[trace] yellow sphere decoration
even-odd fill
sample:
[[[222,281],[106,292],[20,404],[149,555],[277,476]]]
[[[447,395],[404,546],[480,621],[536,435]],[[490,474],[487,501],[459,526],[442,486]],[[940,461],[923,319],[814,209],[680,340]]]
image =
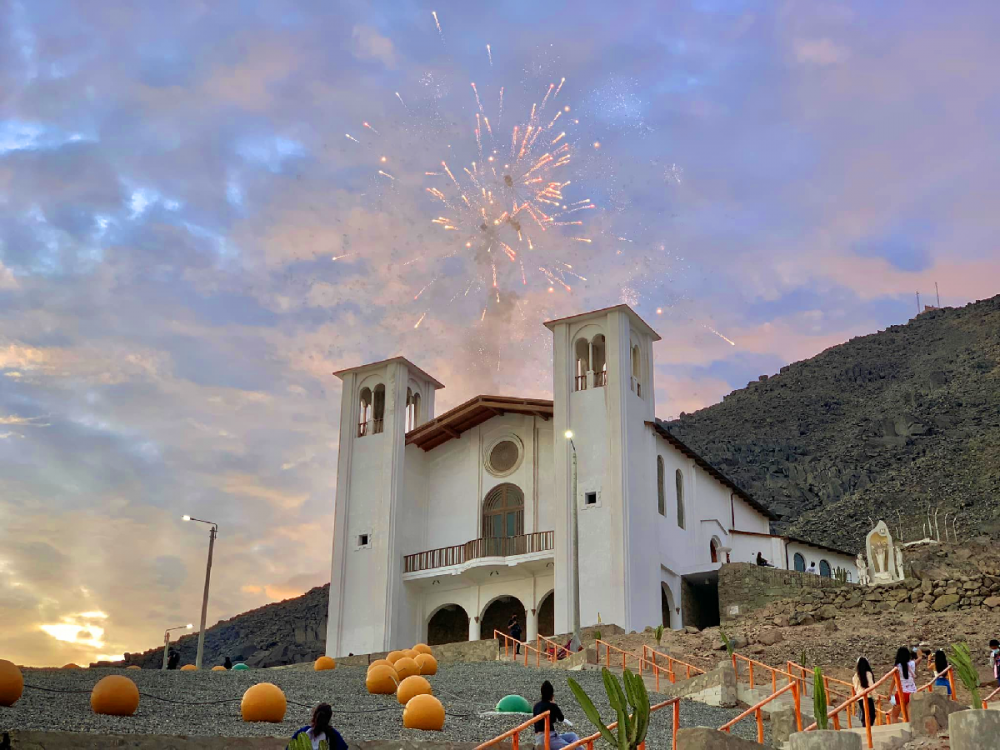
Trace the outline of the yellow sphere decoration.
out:
[[[333,658],[326,656],[321,656],[314,662],[314,671],[323,671],[335,669],[336,663]]]
[[[399,679],[396,672],[392,666],[380,665],[374,667],[368,671],[366,681],[366,688],[370,694],[395,694]]]
[[[130,665],[125,669],[136,670],[140,670],[142,666],[136,665]]]
[[[367,669],[369,672],[373,668],[377,666],[386,666],[393,667],[392,663],[387,660],[383,659],[379,659],[370,663]]]
[[[195,671],[199,668],[196,665],[192,664],[187,664],[183,666],[182,666],[180,671]]]
[[[418,695],[432,694],[432,689],[430,684],[425,678],[418,675],[414,675],[406,678],[400,682],[396,693],[398,702],[405,706],[414,697]]]
[[[92,709],[95,714],[118,716],[132,716],[138,707],[140,698],[138,688],[131,679],[120,675],[110,675],[101,679],[94,687],[92,691],[90,701]]]
[[[225,666],[220,665],[216,665],[211,668],[211,671],[226,671],[226,670]]]
[[[428,645],[421,643],[414,646],[413,649],[417,654],[422,654],[433,655],[432,649]]]
[[[405,653],[402,651],[392,651],[387,654],[386,659],[390,664],[393,664],[400,659],[405,657]]]
[[[19,667],[9,661],[0,659],[0,706],[8,707],[13,705],[18,701],[22,694],[24,685],[23,676]]]
[[[437,673],[438,665],[436,659],[431,654],[421,653],[415,659],[419,669],[419,674],[424,675],[434,675]]]
[[[443,729],[445,718],[445,711],[443,706],[437,698],[428,694],[422,694],[414,697],[405,705],[403,716],[403,723],[405,728],[434,731],[439,731]]]
[[[418,666],[414,659],[407,657],[403,657],[394,663],[394,667],[398,675],[399,680],[403,680],[408,677],[414,675],[419,675],[420,671]]]
[[[264,722],[279,723],[283,721],[287,707],[286,697],[281,689],[272,683],[260,683],[249,688],[245,693],[241,702],[241,712],[244,722]]]

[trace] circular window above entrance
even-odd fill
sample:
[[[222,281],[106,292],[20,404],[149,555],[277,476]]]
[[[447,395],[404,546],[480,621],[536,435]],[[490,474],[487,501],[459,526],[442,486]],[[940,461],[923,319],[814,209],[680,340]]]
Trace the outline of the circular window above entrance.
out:
[[[523,445],[518,437],[511,435],[507,435],[494,440],[486,447],[485,456],[485,468],[493,476],[502,477],[513,473],[520,465],[523,459]]]

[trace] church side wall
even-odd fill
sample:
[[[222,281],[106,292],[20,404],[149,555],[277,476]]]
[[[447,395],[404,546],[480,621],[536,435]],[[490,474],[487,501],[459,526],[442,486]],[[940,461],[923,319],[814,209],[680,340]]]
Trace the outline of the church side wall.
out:
[[[793,562],[795,553],[800,553],[804,558],[807,570],[811,562],[815,561],[818,568],[822,560],[826,560],[830,564],[831,571],[835,571],[837,567],[843,568],[849,572],[852,582],[858,582],[858,574],[855,557],[819,549],[812,546],[789,540],[787,544],[788,556],[788,567],[792,570],[794,566]]]

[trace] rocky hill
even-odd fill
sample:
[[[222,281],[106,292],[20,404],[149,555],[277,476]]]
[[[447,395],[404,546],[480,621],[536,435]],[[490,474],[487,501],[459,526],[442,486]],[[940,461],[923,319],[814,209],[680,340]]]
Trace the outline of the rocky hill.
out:
[[[329,593],[329,584],[313,589],[298,597],[267,605],[219,622],[206,630],[203,668],[222,664],[227,656],[234,662],[244,662],[253,667],[269,667],[315,660],[325,652],[325,646]],[[163,646],[138,654],[125,654],[124,665],[138,665],[144,668],[160,668],[163,660]],[[181,664],[195,664],[198,634],[191,634],[182,637],[170,645],[181,654]]]
[[[784,367],[777,376],[764,377],[725,397],[723,402],[664,424],[668,429],[781,516],[778,530],[848,550],[860,549],[864,535],[880,517],[907,539],[921,538],[928,507],[939,510],[937,524],[944,541],[943,519],[958,516],[959,539],[1000,530],[1000,296],[963,307],[928,310],[909,322],[835,346],[813,358]]]

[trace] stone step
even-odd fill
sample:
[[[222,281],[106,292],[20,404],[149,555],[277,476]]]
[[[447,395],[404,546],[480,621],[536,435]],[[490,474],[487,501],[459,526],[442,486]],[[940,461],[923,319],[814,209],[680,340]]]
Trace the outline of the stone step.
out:
[[[898,723],[893,725],[873,726],[872,731],[873,750],[895,750],[901,747],[913,736],[908,723]],[[864,727],[856,727],[851,729],[842,729],[841,731],[857,734],[862,738],[862,748],[867,749],[867,735]],[[786,750],[789,746],[787,742],[780,745],[779,750]]]

